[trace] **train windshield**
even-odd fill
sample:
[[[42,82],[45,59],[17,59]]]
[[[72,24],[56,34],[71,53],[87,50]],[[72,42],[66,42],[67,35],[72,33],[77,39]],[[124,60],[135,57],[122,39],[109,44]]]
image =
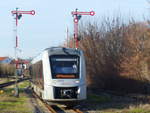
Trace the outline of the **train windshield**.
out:
[[[78,78],[79,76],[79,58],[78,56],[74,56],[66,55],[68,56],[64,55],[56,55],[58,56],[54,55],[56,56],[50,56],[51,69],[53,78]]]

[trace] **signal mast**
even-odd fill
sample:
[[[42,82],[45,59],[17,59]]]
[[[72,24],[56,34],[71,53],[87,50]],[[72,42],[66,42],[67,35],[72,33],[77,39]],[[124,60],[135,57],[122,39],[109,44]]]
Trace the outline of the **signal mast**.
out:
[[[75,44],[75,48],[78,48],[79,43],[78,45],[78,43],[80,39],[79,40],[78,33],[78,23],[82,16],[83,15],[87,15],[94,16],[95,14],[95,12],[94,11],[86,12],[79,12],[77,8],[76,10],[71,12],[72,16],[73,14],[74,20],[74,38]]]
[[[15,90],[15,94],[13,94],[17,97],[19,97],[18,82],[17,84],[18,78],[18,70],[19,66],[18,68],[19,59],[18,61],[17,51],[19,50],[18,46],[19,48],[18,41],[17,30],[18,24],[18,20],[20,20],[23,14],[35,15],[35,11],[34,10],[30,11],[22,11],[17,9],[19,8],[16,8],[16,10],[11,11],[12,15],[16,17],[14,18],[15,20],[15,31],[14,29],[15,33],[15,41],[16,39],[15,44],[15,48],[14,46],[15,50],[15,58],[16,70],[16,74],[15,72],[16,76],[16,82],[15,87],[16,85]]]

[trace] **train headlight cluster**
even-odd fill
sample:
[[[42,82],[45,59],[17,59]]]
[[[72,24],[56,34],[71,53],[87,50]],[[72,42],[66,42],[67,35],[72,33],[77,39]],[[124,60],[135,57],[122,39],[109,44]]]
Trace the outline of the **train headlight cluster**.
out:
[[[73,93],[74,92],[70,89],[65,89],[67,90],[62,90],[61,92],[63,97],[66,97],[71,98]]]

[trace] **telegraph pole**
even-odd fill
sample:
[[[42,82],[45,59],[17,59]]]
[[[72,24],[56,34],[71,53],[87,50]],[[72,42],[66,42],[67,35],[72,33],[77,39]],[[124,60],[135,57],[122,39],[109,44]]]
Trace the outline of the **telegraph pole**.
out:
[[[19,11],[17,7],[16,10],[10,12],[14,15],[12,16],[15,16],[14,20],[15,18],[15,58],[16,70],[15,74],[16,78],[15,87],[15,92],[14,96],[19,97],[19,90],[17,80],[18,82],[18,69],[19,69],[18,65],[19,61],[18,57],[17,52],[19,46],[18,43],[19,43],[18,40],[17,30],[18,24],[18,20],[20,20],[23,14],[26,14],[35,15],[35,11],[34,10],[30,11]]]
[[[77,8],[76,10],[71,12],[72,16],[73,14],[74,20],[74,38],[75,44],[75,48],[78,48],[79,37],[78,36],[78,23],[82,16],[83,15],[87,15],[94,16],[95,14],[95,12],[94,11],[86,12],[79,12]]]

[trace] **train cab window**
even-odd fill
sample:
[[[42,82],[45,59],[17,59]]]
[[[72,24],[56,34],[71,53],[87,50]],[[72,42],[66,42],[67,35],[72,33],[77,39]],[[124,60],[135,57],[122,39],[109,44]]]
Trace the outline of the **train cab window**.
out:
[[[76,56],[64,55],[56,55],[58,56],[54,55],[56,56],[50,56],[50,60],[52,73],[53,78],[66,78],[64,79],[69,78],[78,78],[79,76],[79,57],[75,55]]]

